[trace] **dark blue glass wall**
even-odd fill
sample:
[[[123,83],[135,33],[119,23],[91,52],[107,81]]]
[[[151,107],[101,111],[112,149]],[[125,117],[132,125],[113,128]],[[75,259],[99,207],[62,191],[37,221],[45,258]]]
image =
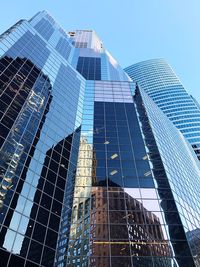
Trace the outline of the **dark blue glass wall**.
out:
[[[145,151],[144,144],[138,122],[135,109],[132,103],[95,102],[94,107],[94,148],[96,155],[97,162],[96,171],[97,179],[96,184],[105,183],[105,186],[109,186],[115,184],[120,187],[131,188],[136,187],[154,187],[152,176],[150,175],[145,177],[144,174],[150,170],[148,162],[142,159],[146,152]],[[112,158],[114,154],[115,158],[113,160]],[[111,175],[114,170],[115,174]]]
[[[76,68],[79,73],[83,75],[83,77],[87,80],[101,80],[101,58],[89,57],[79,57],[78,59],[77,68]]]

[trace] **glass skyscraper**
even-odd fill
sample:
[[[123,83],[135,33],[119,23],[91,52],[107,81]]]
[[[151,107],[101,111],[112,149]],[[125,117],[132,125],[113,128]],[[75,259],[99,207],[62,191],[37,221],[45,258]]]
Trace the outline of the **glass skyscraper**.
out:
[[[2,35],[0,39],[0,128],[0,267],[66,267],[122,267],[200,267],[200,206],[199,202],[200,174],[199,163],[192,148],[182,135],[151,99],[142,87],[132,81],[106,49],[93,30],[77,30],[66,33],[46,11],[37,13],[30,21],[21,20]]]
[[[181,132],[189,142],[192,146],[200,161],[200,109],[199,105],[194,98],[189,95],[172,69],[170,65],[163,59],[153,59],[137,63],[126,68],[125,70],[133,80],[139,84],[148,94],[173,123]]]

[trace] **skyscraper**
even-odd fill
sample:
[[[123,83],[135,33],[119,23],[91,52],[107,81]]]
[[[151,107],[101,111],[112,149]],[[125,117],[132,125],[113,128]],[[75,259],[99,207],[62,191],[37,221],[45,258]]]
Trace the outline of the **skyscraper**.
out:
[[[137,266],[152,267],[194,267],[200,264],[198,242],[199,238],[200,218],[199,192],[200,178],[199,162],[189,144],[144,91],[132,81],[108,52],[93,30],[78,30],[67,33],[54,21],[50,15],[43,11],[35,15],[30,21],[22,20],[1,36],[0,44],[1,52],[0,78],[1,86],[1,148],[0,175],[1,179],[0,190],[0,254],[1,266],[52,267],[76,266],[85,267]]]
[[[194,98],[189,95],[169,64],[163,59],[153,59],[137,63],[126,68],[125,70],[133,80],[139,84],[148,94],[160,108],[181,132],[189,142],[192,146],[200,161],[200,110],[199,105]]]

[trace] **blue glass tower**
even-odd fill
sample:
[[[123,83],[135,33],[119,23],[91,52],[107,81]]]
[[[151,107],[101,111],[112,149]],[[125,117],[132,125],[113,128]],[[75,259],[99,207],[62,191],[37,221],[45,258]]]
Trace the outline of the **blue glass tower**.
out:
[[[182,133],[192,146],[200,161],[200,111],[198,103],[189,95],[174,72],[170,66],[165,60],[161,59],[153,59],[151,60],[143,61],[130,66],[125,69],[129,76],[143,88],[159,107]]]
[[[0,80],[1,86],[0,107],[1,111],[0,164],[0,202],[1,210],[0,217],[1,229],[0,233],[1,259],[1,266],[53,266],[55,255],[62,208],[65,193],[66,177],[73,174],[76,162],[76,152],[80,135],[79,131],[81,120],[80,110],[83,105],[83,95],[85,83],[84,78],[73,69],[67,61],[73,48],[68,36],[46,12],[41,12],[29,21],[21,20],[2,35],[0,43]],[[70,157],[70,151],[74,151],[74,157]]]
[[[200,263],[199,241],[200,217],[199,197],[200,175],[199,163],[192,148],[175,127],[165,116],[142,88],[134,83],[105,48],[93,30],[78,30],[67,33],[59,26],[49,14],[44,11],[38,13],[29,21],[21,20],[1,36],[0,43],[0,116],[0,258],[2,267],[73,267],[124,267],[197,267]]]

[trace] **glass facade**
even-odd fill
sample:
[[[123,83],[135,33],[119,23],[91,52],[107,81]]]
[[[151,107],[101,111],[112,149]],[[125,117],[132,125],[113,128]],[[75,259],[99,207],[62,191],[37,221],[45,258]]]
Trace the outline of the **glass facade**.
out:
[[[1,94],[0,99],[1,120],[0,143],[1,148],[0,155],[0,224],[1,266],[53,266],[54,262],[59,228],[64,200],[67,177],[73,175],[76,162],[76,153],[80,136],[81,112],[83,105],[85,82],[84,78],[73,69],[67,61],[68,58],[63,56],[60,49],[60,40],[65,40],[62,44],[68,48],[72,46],[67,35],[49,16],[46,12],[41,12],[30,21],[20,21],[1,36],[0,46],[1,50],[0,73]],[[74,151],[74,156],[70,157],[72,151]]]
[[[192,146],[200,161],[200,110],[199,105],[193,97],[189,95],[174,72],[170,66],[165,60],[161,59],[153,59],[137,63],[126,68],[125,70],[129,76],[142,87],[154,101],[167,116],[181,132],[189,142]]]
[[[140,114],[144,131],[148,133],[144,136],[149,150],[149,156],[153,165],[154,175],[156,181],[158,193],[161,201],[160,204],[163,210],[163,214],[168,226],[170,239],[172,242],[177,262],[175,266],[199,266],[199,241],[198,237],[199,229],[199,195],[198,191],[199,177],[199,163],[190,145],[177,130],[172,123],[162,112],[142,88],[137,88],[135,97],[135,101],[139,109],[143,110],[138,112]],[[194,260],[194,264],[189,257],[190,252],[192,255]]]
[[[133,267],[196,267],[200,265],[199,235],[200,221],[199,193],[200,177],[199,163],[194,156],[194,152],[179,132],[142,89],[133,82],[104,47],[94,31],[86,30],[71,31],[67,34],[54,20],[49,14],[44,11],[38,13],[29,21],[21,20],[0,37],[0,82],[1,86],[0,105],[0,234],[0,262],[2,267],[73,267],[116,267],[120,266]]]

